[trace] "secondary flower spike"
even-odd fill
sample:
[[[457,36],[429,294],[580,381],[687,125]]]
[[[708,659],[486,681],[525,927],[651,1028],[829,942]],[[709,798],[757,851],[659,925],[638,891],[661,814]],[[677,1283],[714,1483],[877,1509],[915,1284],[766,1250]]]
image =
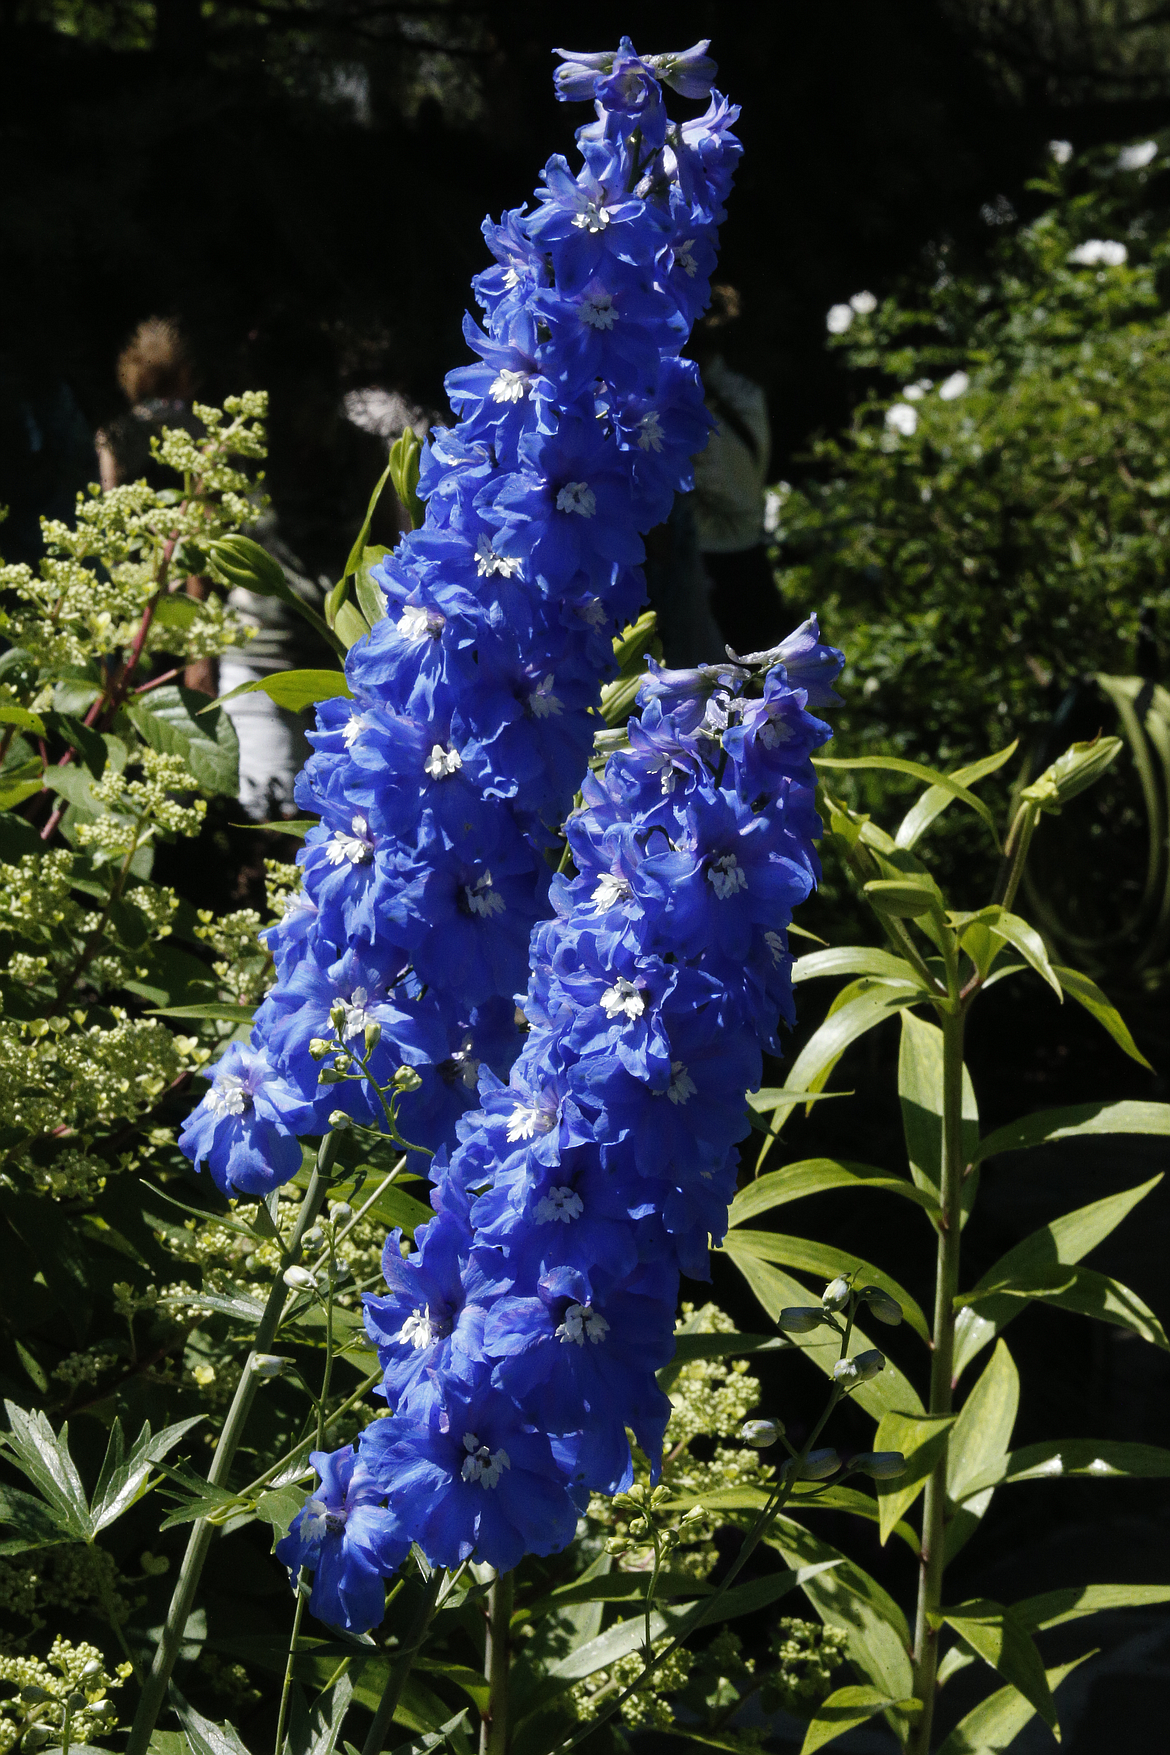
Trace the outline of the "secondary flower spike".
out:
[[[615,53],[571,58],[558,77],[561,97],[593,98],[596,117],[578,131],[581,165],[553,156],[530,204],[483,226],[492,262],[472,283],[480,315],[463,327],[475,360],[446,379],[457,425],[432,433],[419,478],[426,521],[374,570],[388,613],[349,652],[345,673],[354,699],[322,703],[296,799],[320,818],[299,856],[304,891],[286,917],[266,934],[279,979],[257,1014],[253,1043],[314,1112],[298,1131],[320,1132],[339,1105],[358,1122],[378,1124],[379,1105],[366,1080],[323,1084],[309,1045],[332,1036],[331,1008],[344,1004],[347,1051],[361,1042],[355,1019],[373,1019],[382,1033],[371,1067],[381,1081],[405,1064],[420,1080],[398,1111],[404,1136],[430,1149],[453,1143],[456,1120],[474,1101],[481,1066],[505,1078],[521,1043],[513,1012],[527,982],[529,935],[548,910],[549,850],[590,757],[602,680],[613,671],[613,637],[643,606],[643,538],[687,487],[709,426],[697,367],[680,357],[694,319],[706,308],[719,224],[740,148],[731,130],[737,112],[715,93],[704,115],[679,123],[667,116],[661,80],[691,99],[708,97],[714,68],[705,48],[640,59],[626,39]],[[194,1123],[190,1136],[215,1177],[233,1187],[225,1136]]]

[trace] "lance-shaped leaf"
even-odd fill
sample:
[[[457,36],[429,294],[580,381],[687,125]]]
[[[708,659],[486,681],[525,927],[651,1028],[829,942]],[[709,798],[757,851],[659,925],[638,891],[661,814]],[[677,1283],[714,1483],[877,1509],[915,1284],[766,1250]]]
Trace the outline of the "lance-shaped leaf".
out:
[[[744,1231],[730,1231],[721,1248],[734,1262],[773,1321],[777,1320],[782,1308],[819,1302],[806,1288],[773,1263],[748,1250],[739,1249]],[[862,1407],[877,1421],[885,1411],[898,1410],[920,1415],[925,1411],[915,1388],[889,1357],[883,1371],[851,1392],[850,1400]],[[833,1330],[823,1327],[793,1338],[793,1343],[829,1377],[840,1354],[840,1339]],[[855,1323],[852,1333],[852,1352],[865,1351],[875,1345]]]
[[[1042,936],[1027,921],[995,904],[968,916],[952,917],[952,924],[961,932],[960,945],[969,950],[981,973],[988,972],[976,950],[976,935],[984,931],[990,936],[992,956],[998,944],[1010,943],[1052,989],[1059,1000],[1063,1000],[1062,988],[1051,963]]]
[[[819,1706],[807,1729],[799,1755],[811,1755],[847,1732],[892,1706],[909,1715],[921,1711],[921,1702],[910,1698],[895,1703],[881,1690],[865,1684],[847,1686],[833,1692]]]
[[[910,1697],[913,1691],[910,1655],[911,1635],[904,1616],[896,1603],[869,1574],[792,1519],[781,1514],[776,1520],[765,1542],[781,1551],[788,1566],[807,1566],[836,1559],[838,1565],[802,1582],[802,1590],[824,1622],[846,1633],[848,1660],[877,1688],[895,1702]]]
[[[941,1180],[943,1092],[943,1038],[941,1028],[903,1009],[898,1072],[898,1088],[909,1164],[915,1185],[937,1201]],[[970,1163],[978,1146],[978,1109],[970,1076],[964,1065],[961,1128],[961,1148],[965,1163]],[[963,1186],[964,1217],[974,1197],[976,1177],[968,1175]]]
[[[202,1416],[193,1416],[165,1428],[156,1435],[152,1435],[149,1423],[145,1423],[128,1456],[124,1454],[124,1442],[119,1418],[115,1418],[102,1468],[90,1508],[91,1521],[95,1533],[120,1518],[142,1494],[153,1467],[201,1420]]]
[[[977,1283],[976,1293],[1010,1282],[1023,1289],[1043,1284],[1044,1276],[1054,1273],[1058,1267],[1072,1267],[1101,1242],[1162,1179],[1158,1175],[1147,1182],[1082,1207],[1042,1227],[1005,1254]],[[956,1320],[953,1376],[956,1382],[971,1361],[1022,1309],[1026,1299],[1016,1295],[981,1297],[960,1309]],[[1056,1303],[1075,1296],[1075,1289],[1033,1293]],[[1119,1300],[1118,1315],[1105,1318],[1120,1321],[1121,1307],[1135,1309]],[[1143,1320],[1155,1321],[1142,1304]],[[1100,1297],[1099,1288],[1085,1296]]]
[[[247,693],[262,692],[278,706],[290,711],[299,712],[321,701],[337,697],[353,698],[343,671],[315,669],[291,669],[270,674],[239,685],[199,710],[203,714]]]
[[[978,1163],[994,1155],[1043,1145],[1062,1139],[1117,1134],[1170,1136],[1170,1104],[1138,1101],[1103,1101],[1041,1111],[996,1130],[980,1142],[975,1158]]]
[[[1011,1452],[966,1482],[962,1497],[969,1498],[990,1487],[1021,1482],[1070,1477],[1105,1479],[1120,1477],[1165,1478],[1170,1476],[1170,1450],[1144,1444],[1110,1440],[1070,1439],[1037,1443]]]
[[[1035,1716],[1035,1708],[1013,1685],[998,1690],[969,1712],[946,1738],[936,1755],[998,1755],[1009,1748],[1025,1725]],[[1073,1661],[1047,1670],[1045,1674],[1049,1691],[1052,1695],[1068,1675],[1096,1652],[1088,1652]]]
[[[756,1354],[760,1352],[786,1350],[789,1344],[786,1340],[775,1336],[733,1333],[711,1334],[688,1334],[684,1332],[677,1335],[674,1356],[670,1363],[658,1371],[656,1376],[659,1387],[668,1393],[685,1365],[698,1360],[711,1360]]]
[[[930,1336],[924,1315],[917,1303],[901,1285],[881,1270],[851,1253],[801,1238],[775,1233],[737,1228],[735,1233],[736,1247],[739,1254],[750,1253],[763,1260],[821,1277],[828,1282],[839,1276],[853,1276],[857,1288],[875,1286],[886,1292],[897,1301],[909,1326],[925,1341],[929,1342]]]
[[[737,1193],[730,1208],[729,1225],[738,1226],[776,1207],[806,1196],[841,1188],[878,1190],[897,1194],[936,1214],[938,1209],[933,1197],[904,1178],[865,1163],[817,1158],[799,1161],[759,1177]]]
[[[947,1443],[948,1434],[956,1419],[955,1415],[933,1416],[910,1416],[895,1412],[887,1412],[882,1417],[874,1437],[874,1451],[899,1451],[906,1459],[906,1473],[889,1481],[877,1481],[880,1541],[884,1545],[904,1515],[924,1489],[926,1482]]]
[[[4,1405],[11,1429],[1,1436],[9,1459],[36,1487],[53,1514],[60,1528],[73,1539],[88,1542],[93,1534],[87,1495],[69,1449],[67,1422],[57,1435],[41,1410],[26,1410],[6,1399]]]
[[[895,846],[912,850],[922,835],[954,800],[955,795],[944,787],[934,784],[919,798],[900,824],[895,837]],[[994,773],[1008,761],[1018,748],[1018,738],[1003,749],[975,763],[954,770],[947,778],[967,787]]]
[[[380,620],[387,618],[387,601],[385,593],[373,576],[373,570],[391,551],[382,544],[364,547],[361,561],[354,575],[354,586],[359,608],[364,618],[371,628]]]
[[[1012,1614],[1031,1634],[1108,1609],[1139,1608],[1170,1602],[1170,1585],[1138,1584],[1091,1584],[1066,1587],[1012,1604]]]
[[[832,947],[802,956],[793,963],[791,979],[794,985],[813,979],[834,976],[869,976],[916,985],[920,985],[919,977],[909,962],[886,949],[866,946]]]
[[[980,817],[990,831],[998,849],[999,843],[994,816],[984,802],[966,788],[958,778],[922,764],[903,758],[891,756],[871,756],[852,758],[814,757],[814,767],[858,771],[878,771],[899,773],[923,781],[963,803]]]
[[[934,1625],[947,1624],[981,1657],[1018,1691],[1055,1732],[1058,1726],[1056,1710],[1042,1660],[1031,1636],[1009,1608],[988,1599],[977,1599],[929,1617]]]
[[[961,1408],[948,1450],[947,1492],[949,1500],[958,1507],[947,1526],[946,1551],[948,1563],[971,1537],[992,1501],[993,1487],[970,1493],[971,1485],[1000,1467],[1009,1450],[1019,1406],[1019,1374],[1008,1349],[1001,1339],[988,1363]]]
[[[1053,970],[1063,990],[1089,1012],[1129,1057],[1147,1069],[1154,1071],[1149,1062],[1138,1048],[1127,1026],[1118,1011],[1090,978],[1077,971],[1054,963]]]

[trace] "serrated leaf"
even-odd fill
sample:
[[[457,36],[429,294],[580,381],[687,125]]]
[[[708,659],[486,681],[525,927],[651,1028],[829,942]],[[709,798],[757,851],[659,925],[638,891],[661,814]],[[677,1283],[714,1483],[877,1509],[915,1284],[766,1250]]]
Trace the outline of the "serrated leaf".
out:
[[[204,695],[169,683],[132,700],[125,710],[132,724],[150,747],[161,753],[180,756],[198,785],[210,794],[237,796],[239,744],[230,716],[218,708],[208,714]]]
[[[7,1457],[36,1487],[62,1528],[77,1540],[89,1541],[94,1533],[86,1493],[69,1449],[67,1422],[57,1435],[41,1410],[27,1410],[6,1399],[4,1406],[11,1428],[2,1436]]]
[[[995,1130],[980,1142],[974,1161],[978,1162],[995,1155],[1038,1146],[1061,1139],[1119,1134],[1170,1136],[1170,1104],[1138,1101],[1100,1101],[1039,1112]]]
[[[883,1691],[870,1685],[850,1685],[835,1691],[822,1701],[810,1722],[799,1755],[813,1755],[828,1744],[893,1705],[905,1712],[921,1711],[921,1703],[910,1698],[896,1703]]]
[[[190,1706],[172,1683],[169,1690],[172,1704],[181,1723],[192,1755],[249,1755],[249,1751],[230,1721],[218,1724],[204,1718]]]
[[[1148,1445],[1110,1440],[1070,1439],[1038,1443],[1014,1451],[967,1483],[964,1492],[968,1498],[989,1487],[1028,1481],[1073,1477],[1104,1479],[1121,1477],[1170,1478],[1170,1450]]]
[[[0,1486],[0,1523],[17,1531],[17,1535],[0,1540],[0,1554],[17,1553],[71,1539],[73,1532],[55,1509],[33,1495],[8,1486]]]
[[[1148,1607],[1170,1601],[1170,1585],[1138,1584],[1088,1584],[1068,1587],[1023,1600],[1012,1605],[1012,1613],[1021,1624],[1033,1633],[1102,1611],[1111,1609]]]
[[[838,1188],[869,1189],[895,1193],[937,1214],[937,1205],[932,1196],[905,1179],[868,1164],[815,1157],[793,1163],[759,1177],[738,1191],[730,1209],[728,1225],[739,1226],[762,1213],[793,1200]]]
[[[947,1492],[949,1500],[958,1507],[947,1526],[946,1551],[948,1564],[971,1537],[992,1501],[993,1488],[970,1492],[971,1485],[996,1469],[1008,1453],[1019,1405],[1019,1374],[1008,1349],[1001,1339],[983,1372],[964,1402],[954,1428],[948,1452]]]
[[[196,1474],[187,1461],[181,1460],[176,1466],[160,1464],[160,1473],[182,1490],[176,1494],[174,1486],[163,1486],[159,1489],[164,1499],[176,1502],[160,1525],[163,1530],[210,1515],[227,1507],[234,1507],[240,1504],[239,1496],[226,1487],[216,1486]]]
[[[1129,1057],[1148,1070],[1153,1071],[1151,1064],[1140,1051],[1119,1012],[1090,978],[1077,971],[1054,963],[1053,970],[1062,989],[1087,1010],[1125,1053]]]
[[[910,1652],[911,1633],[899,1606],[868,1573],[790,1518],[780,1514],[765,1541],[779,1550],[789,1566],[803,1566],[836,1559],[837,1567],[801,1581],[804,1593],[825,1623],[846,1633],[848,1659],[872,1684],[894,1700],[907,1699],[913,1692]]]
[[[978,1599],[940,1612],[937,1621],[948,1625],[997,1672],[1020,1693],[1053,1730],[1057,1730],[1057,1713],[1041,1657],[1028,1631],[1016,1618],[1011,1610],[989,1599]]]
[[[931,787],[919,798],[900,824],[895,836],[895,845],[900,848],[912,849],[935,820],[954,800],[954,794],[938,785]],[[966,787],[994,773],[1008,761],[1018,748],[1018,738],[1005,748],[977,762],[953,771],[948,777]]]
[[[777,1321],[781,1308],[819,1301],[806,1288],[778,1267],[749,1252],[737,1253],[738,1240],[745,1234],[737,1230],[729,1232],[721,1249],[732,1259],[771,1318]],[[891,1360],[887,1359],[886,1367],[878,1376],[853,1391],[849,1399],[862,1407],[876,1420],[886,1411],[895,1409],[916,1414],[925,1413],[920,1398],[910,1382]],[[793,1343],[829,1377],[839,1354],[840,1340],[830,1329],[824,1328],[803,1336],[793,1337]],[[874,1345],[855,1323],[853,1331],[854,1352],[864,1350]]]
[[[120,1420],[116,1417],[112,1428],[105,1458],[90,1508],[90,1515],[95,1533],[117,1520],[135,1503],[144,1489],[152,1468],[201,1420],[202,1416],[193,1416],[165,1428],[156,1435],[152,1435],[149,1423],[145,1423],[128,1456],[123,1457],[123,1441]]]
[[[999,1259],[977,1283],[976,1291],[1006,1280],[1025,1285],[1056,1265],[1073,1266],[1109,1235],[1162,1178],[1157,1176],[1144,1183],[1089,1204],[1055,1220],[1030,1235]],[[1016,1297],[986,1298],[960,1309],[955,1326],[955,1349],[953,1373],[955,1382],[977,1354],[1018,1314],[1024,1304]],[[1052,1303],[1071,1296],[1067,1291],[1049,1295]]]
[[[937,1202],[941,1180],[943,1089],[943,1036],[940,1027],[907,1011],[902,1011],[898,1074],[898,1087],[908,1159],[914,1183]],[[961,1148],[965,1163],[970,1163],[978,1145],[978,1108],[968,1070],[964,1065],[961,1129]],[[963,1204],[965,1218],[975,1194],[974,1177],[964,1179]]]
[[[922,1491],[947,1441],[956,1416],[912,1416],[888,1411],[882,1417],[874,1437],[873,1448],[878,1451],[900,1451],[906,1459],[906,1472],[896,1479],[876,1482],[880,1540],[883,1545]]]
[[[851,1253],[801,1238],[775,1233],[737,1228],[724,1243],[726,1249],[734,1236],[736,1252],[752,1254],[759,1259],[822,1277],[827,1282],[840,1275],[854,1275],[858,1287],[877,1286],[899,1302],[908,1325],[925,1341],[929,1342],[930,1336],[924,1315],[917,1303],[905,1289],[884,1272]]]

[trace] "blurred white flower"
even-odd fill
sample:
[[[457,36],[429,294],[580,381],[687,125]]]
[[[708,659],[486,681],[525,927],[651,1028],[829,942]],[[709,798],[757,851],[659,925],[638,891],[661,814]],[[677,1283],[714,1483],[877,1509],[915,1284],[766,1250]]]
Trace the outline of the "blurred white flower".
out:
[[[918,413],[908,402],[896,402],[887,409],[885,416],[886,427],[902,436],[909,437],[915,433],[918,423]]]
[[[855,313],[849,304],[834,304],[828,311],[826,317],[826,327],[829,333],[836,335],[845,333],[851,326]]]
[[[849,303],[855,313],[864,316],[871,314],[877,307],[877,298],[869,290],[863,290],[851,296]]]
[[[1119,241],[1090,239],[1080,245],[1070,252],[1068,260],[1077,265],[1119,267],[1127,262],[1128,254],[1126,246]]]
[[[966,372],[959,370],[947,377],[939,387],[938,393],[941,400],[948,401],[956,399],[967,391],[969,387],[970,379]]]
[[[1152,139],[1123,148],[1119,153],[1117,161],[1117,170],[1129,172],[1141,170],[1151,163],[1157,155],[1157,145]]]
[[[923,378],[910,385],[904,387],[902,393],[904,399],[911,402],[921,400],[933,386],[933,380]]]
[[[1057,165],[1062,166],[1068,163],[1073,155],[1073,145],[1069,140],[1057,139],[1048,142],[1048,150],[1051,157]]]

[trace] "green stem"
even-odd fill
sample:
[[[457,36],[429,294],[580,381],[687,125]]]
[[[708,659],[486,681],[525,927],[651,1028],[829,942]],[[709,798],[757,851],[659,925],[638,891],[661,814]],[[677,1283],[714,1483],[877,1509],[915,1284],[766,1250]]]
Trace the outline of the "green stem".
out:
[[[101,1566],[100,1551],[95,1545],[91,1544],[90,1549],[91,1563],[105,1613],[119,1644],[131,1666],[135,1680],[141,1689],[142,1677],[140,1666],[127,1640],[121,1620],[116,1611],[114,1593],[108,1575]]]
[[[316,1447],[319,1451],[324,1449],[325,1409],[329,1392],[333,1367],[334,1341],[332,1324],[335,1287],[336,1258],[331,1247],[329,1254],[329,1283],[326,1302],[325,1346],[326,1352],[320,1396],[317,1407]]]
[[[207,1479],[212,1486],[225,1485],[261,1380],[252,1368],[253,1357],[270,1351],[288,1295],[282,1272],[300,1259],[301,1241],[322,1206],[339,1146],[339,1136],[331,1131],[322,1141],[316,1165],[288,1244],[281,1257],[276,1278],[222,1430]],[[145,1755],[162,1706],[216,1526],[204,1518],[194,1523],[165,1622],[128,1739],[125,1755]]]
[[[944,1416],[952,1412],[955,1317],[954,1300],[959,1287],[963,1182],[962,1121],[964,1014],[959,1010],[942,1014],[944,1066],[943,1071],[942,1157],[929,1415]],[[929,1618],[941,1607],[945,1561],[948,1446],[944,1439],[942,1451],[925,1485],[920,1570],[913,1653],[913,1693],[922,1703],[922,1711],[912,1733],[912,1755],[929,1755],[938,1663],[938,1635]]]
[[[514,1598],[514,1576],[509,1572],[497,1575],[489,1590],[485,1648],[484,1673],[489,1685],[489,1708],[481,1721],[480,1755],[505,1755],[509,1744],[508,1689],[510,1658],[510,1628]]]
[[[993,902],[1010,910],[1023,875],[1032,837],[1039,818],[1039,808],[1030,801],[1020,806],[1009,830],[993,898]]]
[[[415,1657],[424,1640],[436,1608],[444,1571],[436,1566],[431,1572],[405,1642],[397,1659],[392,1665],[386,1686],[363,1746],[362,1755],[381,1755],[396,1710]]]
[[[296,1606],[280,1700],[274,1750],[274,1755],[281,1755],[284,1744],[285,1732],[300,1629],[305,1606],[305,1597],[301,1582],[301,1571],[298,1567],[296,1579]]]

